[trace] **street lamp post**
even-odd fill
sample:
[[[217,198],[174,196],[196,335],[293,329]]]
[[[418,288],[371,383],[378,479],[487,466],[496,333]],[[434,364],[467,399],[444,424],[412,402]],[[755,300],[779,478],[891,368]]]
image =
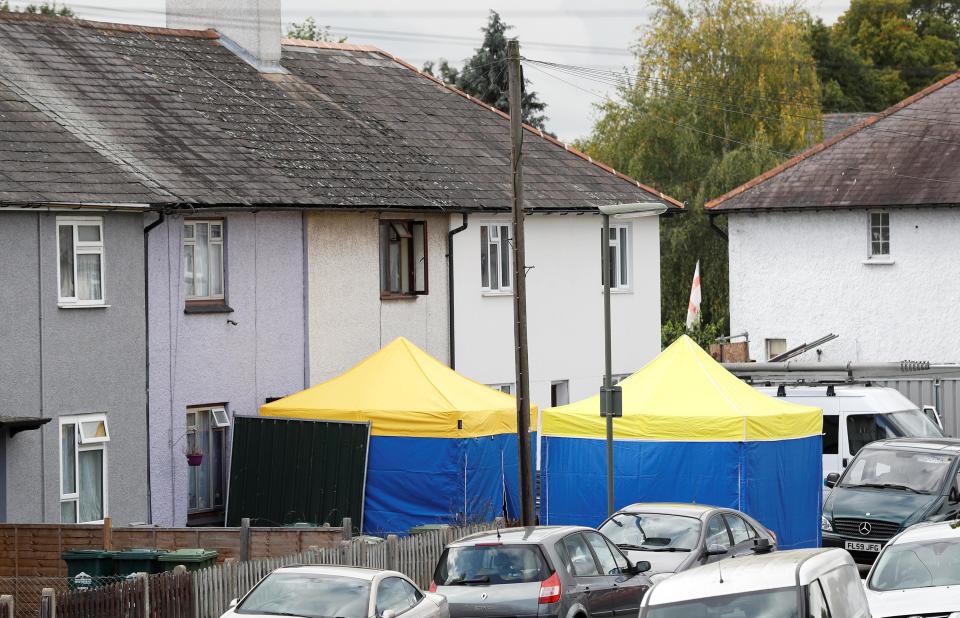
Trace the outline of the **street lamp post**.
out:
[[[614,395],[612,380],[612,349],[610,296],[611,274],[610,245],[610,218],[638,218],[663,214],[668,208],[659,202],[645,203],[618,204],[598,207],[602,217],[602,253],[601,257],[604,307],[604,344],[605,366],[603,386],[601,393],[601,413],[606,419],[607,496],[608,515],[612,515],[614,511],[614,455],[613,418],[620,415],[620,399]]]

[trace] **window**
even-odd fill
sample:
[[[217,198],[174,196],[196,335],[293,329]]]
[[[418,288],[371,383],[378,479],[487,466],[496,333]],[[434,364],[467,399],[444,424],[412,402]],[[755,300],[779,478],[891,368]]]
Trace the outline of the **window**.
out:
[[[60,422],[60,502],[62,523],[90,523],[103,521],[106,513],[107,480],[106,473],[106,445],[110,439],[106,417],[103,413],[78,416],[61,417]]]
[[[501,383],[499,384],[493,384],[487,385],[506,394],[511,395],[513,394],[513,383]]]
[[[738,516],[728,514],[724,516],[731,532],[733,537],[733,543],[738,544],[748,540],[755,536],[748,527],[746,523]]]
[[[610,281],[611,290],[624,290],[629,289],[630,282],[629,278],[630,268],[630,229],[628,225],[610,225],[609,251]],[[601,240],[603,232],[601,227]]]
[[[822,452],[825,455],[839,455],[839,415],[831,415],[823,414],[823,421]]]
[[[716,515],[711,518],[708,525],[705,545],[708,549],[714,545],[718,545],[727,551],[731,545],[727,529],[720,516]]]
[[[766,338],[765,343],[766,358],[768,361],[778,356],[783,354],[787,351],[786,344],[786,340],[782,338]]]
[[[376,613],[378,617],[383,615],[384,611],[391,610],[399,614],[411,608],[421,600],[422,595],[414,586],[405,580],[398,577],[389,577],[382,580],[379,585],[376,598]]]
[[[607,575],[617,575],[619,572],[619,568],[615,559],[604,539],[599,534],[587,532],[583,535],[588,541],[599,563],[601,573]]]
[[[103,278],[103,253],[104,249],[102,219],[98,217],[81,217],[77,218],[57,217],[57,224],[59,305],[101,305],[104,301]]]
[[[869,256],[872,258],[888,258],[890,254],[889,213],[885,212],[869,212],[870,242]]]
[[[551,383],[551,407],[566,405],[569,403],[569,384],[567,380],[563,380],[559,381],[555,381]]]
[[[619,549],[608,539],[605,540],[614,558],[620,573],[626,574],[629,570],[629,562]]]
[[[410,296],[427,294],[427,263],[426,222],[418,221],[380,220],[380,256],[381,296]]]
[[[814,580],[807,588],[807,618],[831,618],[829,610],[820,584],[818,580]]]
[[[866,618],[870,615],[866,610],[868,603],[865,594],[863,584],[856,567],[852,565],[844,565],[822,575],[819,579],[831,613],[834,616],[848,618]]]
[[[188,512],[194,512],[218,509],[224,507],[225,487],[226,432],[229,425],[229,418],[224,406],[189,408],[187,414],[187,441],[188,451],[202,453],[201,465],[189,467],[189,499]]]
[[[189,220],[184,223],[183,240],[186,295],[188,301],[224,300],[224,222],[220,220],[201,221],[197,220]]]
[[[600,574],[592,554],[585,541],[580,534],[573,534],[563,539],[561,542],[572,567],[573,572],[576,576],[581,577],[598,576]]]
[[[480,229],[481,247],[481,286],[484,291],[497,292],[509,292],[512,288],[512,260],[510,246],[510,225],[482,225]]]

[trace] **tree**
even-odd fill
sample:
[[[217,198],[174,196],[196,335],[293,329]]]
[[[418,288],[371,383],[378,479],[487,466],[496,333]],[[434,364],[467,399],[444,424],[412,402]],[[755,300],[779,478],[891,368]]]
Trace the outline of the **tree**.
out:
[[[69,17],[75,17],[74,11],[65,5],[58,5],[56,1],[52,2],[45,2],[39,5],[30,4],[20,10],[15,4],[12,8],[8,0],[0,1],[0,12],[21,12],[25,13]]]
[[[655,0],[650,26],[642,31],[635,47],[636,63],[619,92],[619,99],[599,106],[600,116],[584,146],[589,154],[685,202],[687,213],[661,222],[661,300],[664,324],[685,319],[694,265],[701,260],[703,330],[728,328],[727,245],[711,227],[703,203],[754,177],[818,138],[820,89],[806,37],[810,17],[796,7],[772,7],[758,0]]]
[[[303,22],[299,23],[293,22],[288,29],[287,33],[287,37],[292,39],[303,40],[329,42],[337,42],[342,43],[346,41],[347,37],[334,38],[331,32],[330,26],[318,26],[315,20],[312,16],[308,16]]]
[[[504,23],[496,11],[491,11],[487,24],[482,30],[484,35],[481,47],[475,50],[475,54],[467,60],[462,70],[456,70],[444,59],[439,60],[439,65],[429,62],[424,65],[424,71],[438,77],[499,110],[509,113],[508,93],[509,89],[506,63],[507,49],[507,41],[506,32],[513,27]],[[524,77],[521,105],[523,122],[543,130],[547,119],[543,114],[547,104],[540,101],[537,94],[529,87],[530,81]],[[438,75],[434,75],[434,70],[438,71]]]

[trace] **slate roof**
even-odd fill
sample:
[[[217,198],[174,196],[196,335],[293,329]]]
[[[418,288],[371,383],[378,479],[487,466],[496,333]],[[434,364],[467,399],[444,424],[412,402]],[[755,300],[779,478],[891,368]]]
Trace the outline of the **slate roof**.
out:
[[[737,188],[707,203],[707,208],[717,212],[831,208],[864,208],[939,205],[960,205],[960,71],[794,157]]]
[[[482,210],[507,210],[510,206],[508,117],[420,73],[413,67],[374,47],[285,41],[281,62],[288,74],[260,74],[229,50],[214,31],[171,30],[8,13],[0,17],[0,203],[101,203],[208,206],[260,206]],[[528,127],[524,143],[526,206],[535,210],[584,210],[608,203],[662,200],[678,208],[681,204]]]

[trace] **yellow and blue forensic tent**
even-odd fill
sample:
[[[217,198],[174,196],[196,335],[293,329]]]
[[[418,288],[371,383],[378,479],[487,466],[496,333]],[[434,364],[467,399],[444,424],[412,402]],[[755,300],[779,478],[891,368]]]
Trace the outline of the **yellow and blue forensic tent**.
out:
[[[519,512],[516,422],[516,398],[462,376],[401,336],[336,378],[260,407],[261,416],[320,420],[369,422],[371,427],[363,521],[365,531],[372,533],[403,533],[411,527],[427,523],[445,523],[499,515],[505,508],[509,516]],[[531,427],[536,427],[536,408],[531,406]]]
[[[685,334],[639,371],[621,382],[623,417],[614,419],[615,455],[615,495],[618,506],[634,502],[669,501],[693,502],[738,508],[754,516],[778,533],[783,547],[815,546],[819,541],[822,411],[818,408],[793,404],[762,394],[723,368]],[[600,416],[599,394],[581,401],[543,411],[541,430],[541,456],[544,514],[546,522],[597,525],[605,516],[605,504],[595,496],[606,494],[605,442],[606,420]]]

